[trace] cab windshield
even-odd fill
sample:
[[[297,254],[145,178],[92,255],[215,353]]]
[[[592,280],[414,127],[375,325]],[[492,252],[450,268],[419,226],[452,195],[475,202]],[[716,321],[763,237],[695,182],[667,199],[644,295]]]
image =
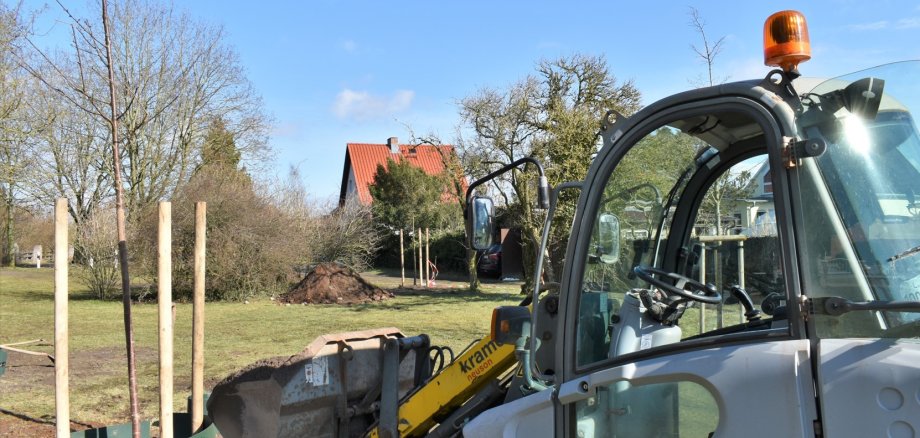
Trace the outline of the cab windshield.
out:
[[[801,261],[807,296],[813,299],[839,297],[853,303],[875,303],[875,308],[864,308],[834,315],[816,313],[815,326],[819,337],[920,337],[920,314],[915,309],[920,297],[920,138],[911,112],[920,107],[917,79],[920,75],[920,61],[892,64],[826,81],[802,95],[803,110],[797,120],[802,139],[823,139],[828,149],[818,157],[800,160],[801,171],[794,174],[799,178],[803,225],[798,230],[804,256]],[[897,307],[892,301],[912,302]]]

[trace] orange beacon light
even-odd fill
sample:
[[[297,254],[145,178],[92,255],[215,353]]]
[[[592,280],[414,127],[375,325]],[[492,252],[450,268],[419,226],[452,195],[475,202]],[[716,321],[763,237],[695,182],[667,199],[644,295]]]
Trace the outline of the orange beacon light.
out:
[[[795,71],[799,63],[809,60],[811,56],[810,44],[806,21],[804,15],[797,11],[788,10],[775,13],[766,20],[764,27],[764,61],[766,66],[778,66],[787,72]]]

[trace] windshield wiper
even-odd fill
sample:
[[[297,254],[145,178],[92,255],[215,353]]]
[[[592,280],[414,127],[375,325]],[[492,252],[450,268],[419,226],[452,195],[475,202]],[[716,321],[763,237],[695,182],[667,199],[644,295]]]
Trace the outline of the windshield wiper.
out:
[[[920,246],[915,246],[917,247],[910,248],[887,259],[887,262],[892,262],[911,256],[915,254],[920,253]]]
[[[891,311],[914,312],[920,312],[920,301],[909,301],[905,300],[887,301],[853,302],[841,297],[822,297],[818,298],[812,298],[811,313],[816,314],[835,316],[839,316],[854,311]]]

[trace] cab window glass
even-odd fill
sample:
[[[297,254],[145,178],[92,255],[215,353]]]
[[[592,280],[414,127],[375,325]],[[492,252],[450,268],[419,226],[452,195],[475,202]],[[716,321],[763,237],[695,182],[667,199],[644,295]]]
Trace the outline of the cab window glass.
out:
[[[579,366],[607,358],[611,340],[611,321],[617,318],[626,293],[631,289],[645,286],[631,271],[637,264],[650,265],[654,259],[658,240],[666,237],[671,220],[672,208],[695,164],[695,159],[706,146],[693,137],[669,127],[662,127],[648,134],[626,153],[604,185],[603,196],[596,214],[581,285],[577,326],[577,362]],[[620,232],[616,257],[611,256],[610,232],[614,227]],[[657,231],[663,222],[663,236]]]
[[[705,135],[694,136],[668,126],[652,131],[627,152],[608,178],[595,217],[581,284],[576,331],[576,363],[578,367],[685,340],[764,330],[789,331],[785,314],[786,298],[775,215],[773,177],[764,154],[749,158],[750,145],[740,152],[724,144],[722,153],[704,141]],[[611,251],[609,223],[615,223],[620,235],[617,251]],[[675,214],[694,222],[680,221],[680,229],[672,230]],[[648,276],[664,281],[654,287],[638,275]],[[724,160],[740,156],[748,157],[729,166]],[[674,122],[671,126],[694,126],[686,120]],[[649,268],[639,275],[633,269],[638,266]]]
[[[599,387],[594,396],[576,403],[577,437],[609,437],[627,438],[666,437],[710,437],[718,426],[719,410],[714,398],[710,392],[697,383],[686,381],[633,386],[624,380],[608,386]]]
[[[742,302],[745,298],[738,291],[732,292],[732,288],[739,288],[746,293],[756,312],[766,311],[763,317],[769,317],[778,311],[783,312],[786,300],[776,223],[771,171],[765,155],[759,155],[736,164],[716,178],[707,190],[697,212],[683,274],[702,283],[712,284],[723,297],[722,303],[714,305],[698,304],[681,319],[682,337],[687,338],[731,325],[745,323],[749,317],[744,315],[749,311]]]

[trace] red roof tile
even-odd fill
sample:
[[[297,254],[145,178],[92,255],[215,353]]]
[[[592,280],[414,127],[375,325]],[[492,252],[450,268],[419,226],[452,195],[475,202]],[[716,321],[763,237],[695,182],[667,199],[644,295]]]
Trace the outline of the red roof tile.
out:
[[[360,202],[365,205],[372,204],[372,197],[368,187],[374,182],[374,178],[378,164],[386,167],[388,157],[398,163],[404,159],[414,166],[420,168],[430,175],[435,175],[444,171],[444,157],[454,155],[454,149],[452,145],[399,145],[399,153],[391,153],[388,144],[348,143],[346,153],[340,195],[340,204],[344,203],[347,190],[349,172],[353,169],[356,182],[357,195]],[[461,183],[464,189],[467,187],[466,179],[462,178]]]

